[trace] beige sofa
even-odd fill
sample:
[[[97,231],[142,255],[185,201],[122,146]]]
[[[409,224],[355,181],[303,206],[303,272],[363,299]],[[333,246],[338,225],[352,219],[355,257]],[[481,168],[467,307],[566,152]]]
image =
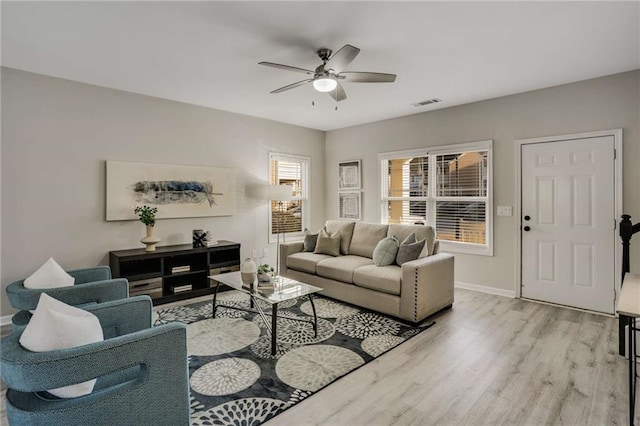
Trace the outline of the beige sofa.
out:
[[[452,306],[454,299],[454,256],[438,252],[438,243],[431,228],[423,225],[376,224],[372,223],[331,220],[324,225],[330,235],[340,230],[340,257],[303,251],[303,241],[280,244],[280,274],[325,289],[320,294],[416,323],[439,311]],[[418,240],[428,238],[420,258],[402,264],[377,267],[372,260],[374,250],[378,242],[388,236],[394,236],[401,241],[413,232]]]

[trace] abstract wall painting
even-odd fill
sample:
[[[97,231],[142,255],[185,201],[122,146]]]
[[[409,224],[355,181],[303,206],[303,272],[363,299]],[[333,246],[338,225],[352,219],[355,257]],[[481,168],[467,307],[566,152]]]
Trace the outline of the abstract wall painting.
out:
[[[158,208],[157,219],[174,218],[220,216],[229,216],[235,214],[235,173],[234,169],[202,166],[193,166],[117,161],[106,161],[106,221],[137,219],[132,209],[138,205],[150,205]]]

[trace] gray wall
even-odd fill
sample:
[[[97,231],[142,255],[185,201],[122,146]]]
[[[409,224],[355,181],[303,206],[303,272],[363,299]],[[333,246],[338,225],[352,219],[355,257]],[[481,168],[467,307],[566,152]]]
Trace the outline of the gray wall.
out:
[[[311,228],[318,229],[326,218],[337,217],[337,164],[340,160],[363,159],[363,220],[376,221],[380,219],[378,153],[389,151],[490,139],[494,139],[494,205],[515,205],[515,139],[619,128],[624,129],[624,210],[640,221],[640,71],[632,72],[430,112],[333,131],[326,133],[266,120],[52,78],[1,67],[2,76],[1,217],[1,272],[2,285],[0,315],[12,314],[3,289],[10,282],[25,277],[51,255],[67,269],[108,263],[107,252],[113,250],[143,246],[138,241],[144,234],[143,225],[137,221],[105,222],[105,159],[231,167],[237,170],[237,213],[231,217],[159,220],[156,231],[165,244],[189,243],[192,228],[211,229],[218,238],[242,242],[243,256],[269,246],[269,263],[275,261],[275,247],[268,245],[267,203],[254,196],[252,188],[265,183],[268,174],[267,151],[274,151],[311,156]],[[515,217],[494,217],[494,257],[456,254],[456,281],[515,291]],[[632,270],[640,274],[640,237],[632,239]]]
[[[164,239],[161,244],[191,243],[191,229],[211,229],[217,238],[241,242],[243,256],[248,256],[254,248],[261,254],[263,248],[269,247],[269,262],[275,265],[275,244],[268,245],[268,203],[254,196],[256,185],[265,184],[268,176],[267,152],[274,151],[309,156],[311,160],[311,226],[318,229],[324,221],[324,132],[226,112],[63,80],[2,67],[2,149],[1,153],[2,233],[2,300],[0,316],[14,312],[6,299],[4,288],[9,283],[27,276],[51,256],[67,269],[108,263],[108,251],[144,246],[138,241],[144,234],[144,225],[137,221],[105,222],[105,160],[116,160],[230,167],[237,171],[236,200],[237,213],[230,217],[220,217],[159,220],[156,226],[156,234]]]
[[[623,128],[624,172],[624,211],[632,215],[635,223],[640,221],[640,70],[631,72],[429,112],[327,132],[326,140],[326,213],[329,218],[338,216],[337,183],[337,162],[343,160],[362,159],[363,177],[363,220],[380,221],[380,187],[377,154],[381,152],[492,139],[494,143],[494,205],[516,206],[515,169],[515,141],[519,139]],[[495,288],[515,292],[515,265],[516,217],[494,217],[494,257],[456,254],[456,281]],[[632,241],[632,271],[640,273],[640,237],[636,236]]]

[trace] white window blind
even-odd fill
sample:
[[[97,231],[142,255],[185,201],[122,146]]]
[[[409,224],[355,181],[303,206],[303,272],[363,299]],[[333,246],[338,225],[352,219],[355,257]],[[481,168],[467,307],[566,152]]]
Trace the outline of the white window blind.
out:
[[[288,185],[292,187],[292,192],[295,199],[291,201],[284,201],[270,200],[270,233],[272,236],[278,234],[292,235],[301,234],[306,226],[308,220],[307,195],[307,187],[309,159],[305,157],[294,156],[274,153],[270,153],[270,185]]]
[[[487,165],[488,151],[469,151],[460,153],[435,155],[436,173],[436,227],[438,239],[466,243],[486,245],[487,237],[486,207],[487,201]]]
[[[492,254],[491,239],[490,191],[491,141],[381,154],[382,190],[382,221],[386,223],[423,223],[435,227],[438,238],[448,250],[483,254]]]

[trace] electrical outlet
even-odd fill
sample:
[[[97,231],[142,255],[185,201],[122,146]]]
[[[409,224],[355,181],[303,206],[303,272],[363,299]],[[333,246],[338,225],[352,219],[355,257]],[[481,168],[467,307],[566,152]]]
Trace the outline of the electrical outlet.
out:
[[[497,215],[500,216],[512,216],[512,206],[497,206]]]
[[[257,252],[254,248],[251,252],[251,258],[255,259],[257,256]]]

